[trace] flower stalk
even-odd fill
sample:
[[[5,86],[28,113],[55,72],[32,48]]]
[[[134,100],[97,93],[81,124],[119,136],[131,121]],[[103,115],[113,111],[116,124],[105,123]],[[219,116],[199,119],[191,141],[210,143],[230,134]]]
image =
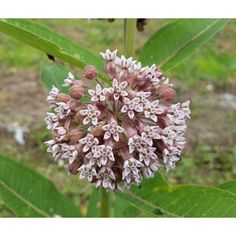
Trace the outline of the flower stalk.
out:
[[[109,192],[107,191],[105,190],[107,189],[101,188],[101,217],[110,217],[110,199]]]
[[[128,57],[134,56],[135,43],[136,35],[136,19],[125,19],[124,26],[124,41],[125,55]]]

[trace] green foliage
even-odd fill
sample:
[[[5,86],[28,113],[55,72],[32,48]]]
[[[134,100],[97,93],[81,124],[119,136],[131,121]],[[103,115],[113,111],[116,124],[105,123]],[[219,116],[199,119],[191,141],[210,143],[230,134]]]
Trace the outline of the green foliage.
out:
[[[82,68],[86,65],[91,64],[95,65],[100,72],[102,69],[102,63],[101,59],[94,55],[86,49],[53,31],[41,25],[29,20],[19,19],[2,19],[0,22],[0,31],[1,31],[15,38],[48,54],[60,59],[64,60],[64,61]]]
[[[151,65],[154,63],[158,65],[165,71],[166,71],[174,67],[178,64],[195,50],[201,46],[205,42],[217,32],[228,22],[228,20],[206,19],[186,19],[184,20],[178,20],[168,24],[155,33],[146,43],[141,51],[139,59],[143,64],[147,65]]]
[[[52,85],[55,85],[60,91],[65,93],[69,91],[68,90],[67,87],[63,86],[62,86],[66,77],[67,77],[69,71],[65,68],[55,63],[48,65],[43,64],[41,70],[41,74],[40,79],[45,87],[49,90],[52,88]]]
[[[236,181],[229,181],[227,182],[217,186],[219,188],[230,192],[236,195]]]
[[[21,165],[15,161],[6,157],[0,156],[0,195],[4,203],[16,216],[23,217],[49,217],[53,216],[76,217],[80,216],[79,210],[74,205],[58,192],[52,183],[36,172]]]
[[[137,206],[135,207],[127,201],[116,194],[112,193],[108,193],[111,195],[110,198],[111,204],[110,202],[111,213],[113,217],[137,217],[139,212],[137,209]],[[93,192],[90,197],[89,202],[87,214],[88,217],[100,217],[101,215],[101,203],[100,205],[101,197],[101,193],[99,190],[95,189],[94,188]]]
[[[127,200],[148,212],[158,216],[165,215],[172,217],[236,217],[236,199],[235,188],[236,182],[234,181],[218,187],[211,187],[192,185],[183,185],[171,186],[166,183],[158,173],[154,179],[143,180],[143,181],[140,187],[133,187],[130,191],[126,191],[123,193],[119,193],[119,196],[123,197]]]

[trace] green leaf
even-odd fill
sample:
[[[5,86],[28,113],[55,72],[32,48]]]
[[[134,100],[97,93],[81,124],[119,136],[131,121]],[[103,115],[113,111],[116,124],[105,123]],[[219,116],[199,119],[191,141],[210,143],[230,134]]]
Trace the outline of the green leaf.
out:
[[[0,22],[0,31],[27,44],[40,50],[46,53],[78,67],[82,68],[86,65],[92,64],[97,67],[98,71],[102,72],[103,62],[100,58],[96,56],[86,49],[68,39],[53,31],[39,24],[34,21],[22,19],[2,19]]]
[[[68,92],[68,88],[62,85],[68,74],[69,70],[55,63],[48,65],[43,64],[41,70],[41,74],[40,79],[45,87],[49,90],[52,88],[52,85],[55,85],[61,92],[66,93]]]
[[[226,182],[217,186],[218,188],[231,192],[231,193],[236,194],[236,181],[230,181]]]
[[[155,63],[160,66],[162,70],[167,71],[173,68],[198,48],[216,33],[225,26],[225,24],[230,20],[224,19],[184,19],[180,20],[177,20],[166,25],[159,30],[146,42],[141,51],[139,59],[144,65],[151,65]]]
[[[157,174],[154,178],[143,180],[143,181],[140,187],[132,187],[130,191],[126,191],[123,193],[118,193],[120,197],[124,198],[145,211],[157,216],[190,217],[236,217],[236,195],[227,190],[220,189],[215,187],[200,186],[194,185],[184,185],[170,186],[163,180],[160,174]]]
[[[114,216],[117,217],[136,217],[143,216],[143,212],[141,208],[141,211],[131,203],[128,201],[115,194],[114,195],[114,199],[113,208]]]
[[[76,206],[59,193],[51,182],[36,172],[23,166],[15,161],[6,157],[0,156],[0,196],[6,206],[14,212],[16,216],[21,217],[49,217],[53,216],[72,217],[76,217],[81,216]]]

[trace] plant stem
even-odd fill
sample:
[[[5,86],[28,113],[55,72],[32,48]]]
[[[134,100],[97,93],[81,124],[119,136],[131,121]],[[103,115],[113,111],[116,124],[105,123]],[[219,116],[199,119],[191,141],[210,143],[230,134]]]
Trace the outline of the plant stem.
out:
[[[110,217],[110,201],[109,201],[110,199],[109,192],[108,192],[103,188],[101,188],[101,217]]]
[[[124,43],[125,55],[129,57],[134,55],[136,32],[136,19],[125,19],[124,22]]]

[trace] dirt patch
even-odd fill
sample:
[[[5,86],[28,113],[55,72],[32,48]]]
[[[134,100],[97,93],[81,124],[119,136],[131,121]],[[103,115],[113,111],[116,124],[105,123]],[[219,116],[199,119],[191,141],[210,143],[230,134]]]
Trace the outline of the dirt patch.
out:
[[[1,67],[0,70],[0,79],[1,83],[0,92],[0,122],[1,126],[5,126],[17,122],[19,125],[28,129],[35,129],[42,125],[44,115],[48,108],[46,100],[47,92],[40,83],[39,78],[39,71],[26,69],[11,70]]]

